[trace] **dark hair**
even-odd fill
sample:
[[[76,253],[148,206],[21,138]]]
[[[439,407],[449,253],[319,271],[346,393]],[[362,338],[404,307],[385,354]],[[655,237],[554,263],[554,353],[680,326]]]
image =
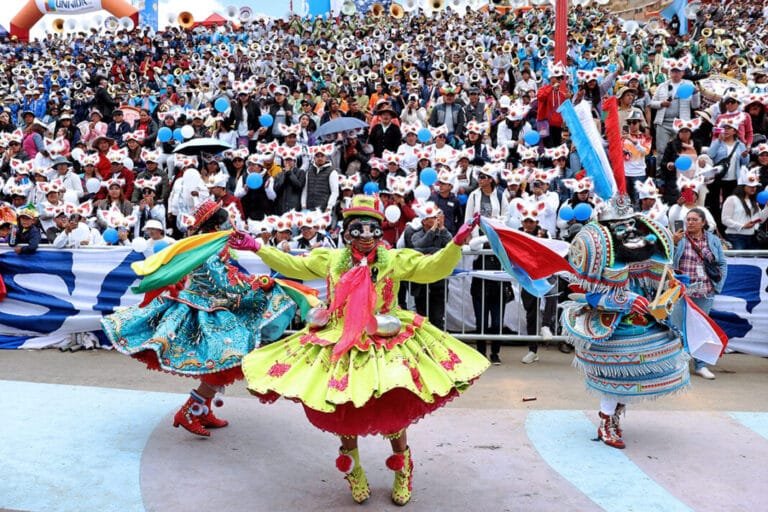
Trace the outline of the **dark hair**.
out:
[[[735,188],[734,194],[742,203],[748,211],[746,212],[749,217],[759,212],[759,206],[754,195],[750,196],[747,196],[745,188],[745,185],[740,185]]]
[[[702,208],[693,208],[689,210],[688,214],[686,214],[686,216],[691,213],[695,213],[700,219],[703,223],[703,228],[705,231],[709,229],[709,227],[706,214]]]

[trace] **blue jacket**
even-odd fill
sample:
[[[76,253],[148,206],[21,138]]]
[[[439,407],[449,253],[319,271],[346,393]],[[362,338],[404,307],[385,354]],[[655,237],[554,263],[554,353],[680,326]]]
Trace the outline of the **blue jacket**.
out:
[[[705,230],[704,232],[707,238],[707,243],[710,250],[713,254],[720,268],[722,277],[718,283],[712,283],[716,293],[721,293],[727,277],[727,261],[722,244],[719,238],[710,232]],[[674,268],[679,269],[680,260],[684,251],[686,244],[688,244],[687,238],[684,236],[675,248],[674,257]]]

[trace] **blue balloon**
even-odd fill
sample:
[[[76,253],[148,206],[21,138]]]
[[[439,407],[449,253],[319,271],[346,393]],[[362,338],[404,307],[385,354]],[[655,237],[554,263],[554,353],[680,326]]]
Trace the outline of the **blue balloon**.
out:
[[[433,168],[427,167],[421,171],[420,178],[421,183],[426,186],[430,187],[436,182],[438,177],[437,172]]]
[[[167,241],[163,240],[159,240],[154,244],[153,249],[153,253],[155,254],[161,251],[166,248],[170,245]]]
[[[580,203],[573,208],[573,216],[576,221],[581,222],[585,222],[589,220],[592,214],[592,207],[587,203]]]
[[[246,184],[248,188],[253,190],[258,189],[263,185],[263,178],[260,174],[256,173],[250,173],[246,180]]]
[[[273,117],[269,114],[262,114],[259,118],[260,125],[263,127],[267,128],[271,127],[274,121]]]
[[[466,205],[466,204],[468,200],[468,195],[466,194],[459,194],[457,197],[460,204],[461,206]]]
[[[574,219],[574,210],[571,206],[565,205],[560,209],[559,214],[560,219],[567,222]]]
[[[690,169],[693,163],[691,157],[684,155],[678,157],[675,161],[675,166],[678,171],[686,171]]]
[[[417,133],[417,137],[418,141],[424,144],[428,143],[431,139],[431,132],[426,128],[421,128]]]
[[[170,141],[173,137],[173,131],[168,127],[163,127],[158,130],[157,137],[160,142],[164,143]]]
[[[217,112],[222,113],[226,111],[229,107],[229,103],[226,98],[220,97],[214,102],[214,106]]]
[[[678,86],[677,93],[677,98],[685,100],[690,99],[694,93],[695,89],[692,83],[685,82]]]
[[[533,146],[537,145],[540,141],[540,134],[536,131],[529,131],[524,135],[524,139],[525,143],[529,146]]]
[[[117,230],[113,228],[107,228],[103,233],[102,237],[106,243],[110,244],[114,244],[118,242],[119,238]]]
[[[379,192],[379,187],[378,183],[374,182],[369,182],[364,185],[364,186],[363,190],[366,195],[373,195]]]
[[[176,141],[180,142],[184,142],[184,137],[182,133],[181,128],[176,128],[173,132],[173,137]]]
[[[763,190],[757,194],[756,200],[761,206],[766,204],[767,202],[768,204],[768,190]]]

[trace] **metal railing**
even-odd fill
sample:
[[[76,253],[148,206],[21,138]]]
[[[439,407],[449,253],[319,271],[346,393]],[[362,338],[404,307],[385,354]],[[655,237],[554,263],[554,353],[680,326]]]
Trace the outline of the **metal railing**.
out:
[[[566,341],[566,337],[561,334],[560,315],[561,306],[559,300],[565,280],[557,279],[551,291],[542,298],[535,301],[535,334],[527,335],[527,324],[524,317],[527,310],[522,301],[522,289],[510,275],[504,282],[482,278],[469,272],[463,273],[459,272],[444,280],[446,285],[441,298],[432,297],[429,285],[417,285],[407,282],[401,282],[401,289],[405,289],[405,300],[400,302],[401,307],[416,312],[415,293],[425,293],[426,310],[421,312],[425,318],[429,318],[430,308],[434,300],[442,300],[445,305],[444,330],[459,339],[466,342],[499,340],[502,344],[541,343]],[[471,279],[479,279],[479,297],[481,310],[490,313],[494,308],[501,318],[501,329],[495,332],[489,332],[478,325],[472,305]],[[768,250],[726,251],[726,256],[739,257],[768,258]],[[506,283],[513,288],[514,299],[505,302],[503,293],[492,293],[496,283]],[[461,266],[466,267],[470,260],[478,256],[494,256],[491,250],[464,251],[464,256]],[[557,300],[553,319],[544,317],[545,313],[551,315],[551,311],[546,311],[542,306],[542,300],[553,300]],[[553,337],[546,339],[541,336],[541,329],[544,323],[550,324]],[[483,258],[481,268],[473,270],[486,271],[485,265],[488,259]],[[499,299],[488,305],[486,301],[497,297]],[[454,305],[453,313],[448,310],[449,304]],[[510,321],[504,324],[505,312]],[[510,314],[510,308],[515,309],[514,314]]]

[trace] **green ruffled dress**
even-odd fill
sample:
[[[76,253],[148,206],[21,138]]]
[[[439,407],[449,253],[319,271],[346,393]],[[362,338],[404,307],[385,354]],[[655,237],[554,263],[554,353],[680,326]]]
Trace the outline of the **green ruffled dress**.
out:
[[[292,336],[249,353],[243,360],[242,366],[249,390],[264,401],[274,401],[280,396],[303,403],[309,421],[318,428],[340,435],[394,434],[445,404],[470,386],[489,366],[488,360],[475,350],[430,324],[426,319],[410,311],[400,309],[397,304],[399,282],[403,280],[419,283],[429,283],[448,277],[461,258],[461,247],[452,243],[433,255],[425,255],[409,249],[388,250],[380,246],[371,267],[376,295],[375,313],[395,316],[402,323],[399,332],[387,337],[362,333],[351,349],[338,358],[333,357],[334,346],[341,337],[344,324],[343,315],[333,315],[323,327],[308,327]],[[267,265],[289,278],[308,280],[326,278],[330,304],[340,277],[353,267],[350,249],[315,249],[305,256],[293,256],[271,247],[263,247],[258,254]]]

